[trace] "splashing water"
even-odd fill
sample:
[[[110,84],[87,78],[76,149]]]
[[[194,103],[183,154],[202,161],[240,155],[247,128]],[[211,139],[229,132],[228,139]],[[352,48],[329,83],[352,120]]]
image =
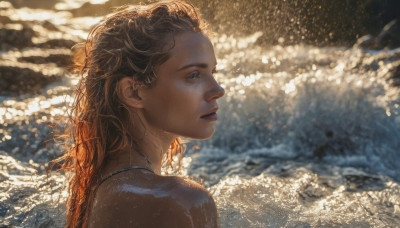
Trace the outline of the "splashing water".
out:
[[[224,66],[218,78],[228,92],[221,103],[221,111],[216,133],[210,142],[205,143],[216,147],[223,148],[235,153],[241,153],[249,149],[271,148],[282,144],[291,149],[282,155],[285,159],[290,153],[290,158],[303,160],[304,159],[367,167],[376,171],[381,171],[393,177],[400,171],[399,153],[400,143],[399,89],[390,85],[391,69],[394,56],[399,54],[400,49],[370,53],[357,49],[329,48],[317,48],[309,46],[290,46],[286,47],[276,46],[265,48],[257,46],[252,47],[248,45],[231,47],[231,52],[219,54],[219,62]],[[380,65],[378,69],[370,70],[376,62]]]
[[[242,39],[224,36],[214,39],[221,73],[216,76],[226,90],[226,95],[220,103],[219,121],[215,135],[209,141],[189,143],[189,147],[195,145],[197,149],[188,149],[191,162],[188,171],[189,175],[204,179],[214,196],[220,211],[222,226],[227,227],[303,227],[337,225],[348,227],[385,227],[400,223],[399,185],[396,181],[400,172],[400,142],[399,89],[391,85],[394,57],[399,55],[400,49],[370,52],[336,47],[320,48],[305,45],[260,47],[254,44],[254,36]]]

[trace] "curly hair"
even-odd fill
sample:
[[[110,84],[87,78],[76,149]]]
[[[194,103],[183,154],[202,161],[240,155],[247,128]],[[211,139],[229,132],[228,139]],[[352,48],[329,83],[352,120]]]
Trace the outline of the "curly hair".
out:
[[[159,66],[169,58],[169,52],[174,45],[169,45],[176,34],[188,31],[197,32],[205,32],[206,23],[201,18],[198,9],[186,1],[162,1],[150,5],[130,6],[125,6],[108,15],[92,28],[85,43],[77,46],[73,50],[75,63],[73,67],[81,77],[74,95],[74,101],[70,109],[67,135],[70,141],[67,152],[63,157],[64,161],[63,169],[70,171],[71,175],[69,182],[69,196],[67,202],[67,220],[66,227],[86,227],[88,212],[99,175],[110,153],[118,152],[127,146],[130,140],[135,140],[128,132],[129,123],[124,122],[123,116],[131,116],[129,109],[121,100],[117,87],[118,81],[124,77],[133,77],[134,81],[141,85],[150,87],[156,79],[155,72]],[[164,163],[172,167],[172,155],[177,154],[182,155],[181,141],[177,137],[164,157]],[[128,122],[132,120],[128,118]]]

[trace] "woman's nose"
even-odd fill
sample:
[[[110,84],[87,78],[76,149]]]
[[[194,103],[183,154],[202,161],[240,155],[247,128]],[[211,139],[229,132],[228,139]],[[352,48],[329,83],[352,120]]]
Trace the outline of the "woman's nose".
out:
[[[212,86],[207,94],[207,101],[216,100],[222,97],[225,93],[225,92],[224,88],[221,87],[215,79],[216,78],[212,78]]]

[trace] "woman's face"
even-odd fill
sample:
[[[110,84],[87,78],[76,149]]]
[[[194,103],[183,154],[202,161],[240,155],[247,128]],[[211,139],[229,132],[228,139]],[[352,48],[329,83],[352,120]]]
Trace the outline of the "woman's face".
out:
[[[204,139],[210,137],[214,131],[214,124],[217,119],[217,100],[224,95],[224,89],[218,84],[213,76],[216,65],[216,60],[213,47],[209,39],[202,34],[191,32],[185,32],[174,37],[175,41],[175,45],[170,52],[170,58],[157,69],[156,74],[157,78],[154,85],[144,90],[141,95],[143,100],[143,113],[147,123],[148,127],[165,132],[170,133],[174,136],[182,136],[190,138]]]

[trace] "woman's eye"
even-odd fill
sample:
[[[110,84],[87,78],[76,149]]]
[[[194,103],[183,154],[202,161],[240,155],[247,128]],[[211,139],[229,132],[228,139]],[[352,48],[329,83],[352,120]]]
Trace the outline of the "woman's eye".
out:
[[[193,71],[195,72],[191,72],[189,75],[188,74],[186,78],[189,79],[195,79],[200,77],[200,75],[199,71]]]

